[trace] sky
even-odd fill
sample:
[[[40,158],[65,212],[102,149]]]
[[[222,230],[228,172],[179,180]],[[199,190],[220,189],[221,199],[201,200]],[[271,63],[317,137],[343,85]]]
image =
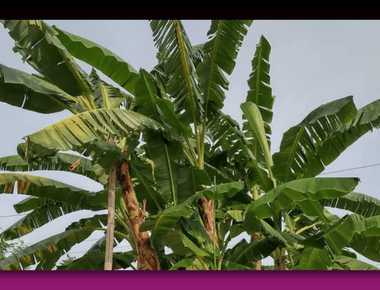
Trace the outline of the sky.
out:
[[[271,45],[270,64],[270,74],[272,91],[276,98],[273,109],[274,114],[272,123],[271,148],[272,153],[278,152],[283,132],[301,121],[307,114],[320,105],[336,99],[352,95],[358,109],[380,97],[380,39],[375,37],[380,29],[380,20],[256,20],[252,24],[237,57],[234,72],[228,78],[230,83],[223,111],[240,122],[241,118],[240,104],[244,102],[247,95],[248,87],[247,80],[252,70],[251,63],[256,47],[262,34]],[[137,70],[143,68],[149,71],[158,61],[148,20],[45,20],[50,25],[55,25],[61,29],[88,39],[112,51]],[[380,165],[330,174],[326,173],[359,167],[380,164],[380,153],[378,149],[380,138],[380,131],[376,130],[368,133],[343,152],[340,157],[325,169],[325,177],[359,177],[361,181],[357,187],[357,191],[380,199],[379,187],[380,183]],[[17,154],[16,146],[23,141],[21,138],[71,115],[67,112],[45,115],[23,110],[0,102],[0,157]],[[11,50],[15,44],[1,24],[0,31],[0,64],[34,74],[33,69],[21,60],[21,56]],[[182,21],[192,44],[198,44],[206,41],[211,20],[198,19]],[[0,198],[0,228],[5,229],[16,220],[13,203],[20,201],[23,197],[3,194]],[[34,232],[23,239],[27,245],[44,236],[63,229],[76,217],[70,216],[56,220],[55,225],[38,232]],[[99,185],[70,174],[53,175],[55,179],[78,186],[85,186],[92,190],[99,190]],[[89,74],[91,67],[79,61],[78,62]],[[53,176],[40,173],[43,176]]]

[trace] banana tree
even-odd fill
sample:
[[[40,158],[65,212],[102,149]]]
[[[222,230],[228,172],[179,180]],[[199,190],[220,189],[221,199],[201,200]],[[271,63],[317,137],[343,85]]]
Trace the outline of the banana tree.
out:
[[[237,122],[222,112],[224,98],[228,85],[226,74],[232,74],[237,54],[251,21],[212,20],[208,34],[210,38],[205,44],[192,46],[181,23],[176,20],[156,20],[150,22],[158,52],[158,65],[150,72],[143,70],[137,72],[115,55],[94,43],[56,28],[48,28],[58,47],[69,55],[86,62],[112,79],[126,91],[116,103],[126,100],[124,110],[98,105],[110,103],[111,98],[96,97],[96,83],[80,79],[80,84],[93,84],[89,90],[83,90],[80,95],[64,94],[55,86],[49,98],[63,102],[75,115],[28,136],[27,143],[19,146],[20,157],[4,158],[0,163],[9,170],[58,167],[68,161],[58,150],[74,150],[84,156],[70,168],[95,178],[108,187],[108,171],[116,164],[120,190],[116,192],[120,200],[116,213],[116,238],[129,240],[133,252],[114,255],[114,263],[124,267],[140,257],[140,269],[364,269],[375,268],[359,261],[350,248],[376,262],[380,253],[376,241],[379,237],[379,200],[354,192],[358,178],[321,178],[315,177],[353,142],[379,124],[378,100],[357,111],[351,97],[335,100],[314,110],[302,122],[285,133],[278,153],[271,154],[270,141],[273,98],[270,86],[269,67],[270,44],[262,36],[252,60],[252,72],[248,79],[249,90],[245,102],[241,107],[245,123],[241,129]],[[4,192],[11,192],[14,180],[18,180],[18,192],[38,197],[26,202],[25,210],[33,208],[50,215],[48,207],[58,206],[61,210],[54,216],[74,210],[69,207],[99,209],[99,198],[105,207],[104,192],[93,194],[49,181],[36,181],[28,176],[12,174],[3,178]],[[60,237],[52,237],[28,248],[3,263],[2,267],[19,267],[40,257],[39,269],[52,267],[59,256],[76,242],[83,240],[90,229],[100,229],[106,218],[96,216],[71,225]],[[103,246],[62,268],[69,269],[100,269]],[[335,207],[350,210],[353,214],[343,217],[331,215],[324,207]],[[20,234],[35,217],[25,223],[21,222],[4,233]],[[252,235],[250,244],[243,239],[231,248],[230,241],[243,233]],[[270,255],[274,260],[274,267],[260,267],[259,261]],[[40,90],[19,80],[20,87],[41,94]],[[120,147],[108,142],[110,135],[118,140]],[[24,47],[25,58],[33,65],[38,61],[29,58]],[[54,195],[47,195],[42,186],[48,186]],[[142,131],[143,143],[133,132]],[[16,105],[21,103],[2,97],[4,101]],[[23,107],[28,109],[35,108],[25,101]],[[64,188],[67,200],[60,193]],[[31,230],[39,226],[34,223]]]
[[[27,162],[29,170],[32,162],[37,162],[40,167],[43,158],[50,158],[50,166],[54,168],[61,163],[57,159],[63,157],[56,153],[63,146],[68,146],[80,153],[91,154],[93,167],[92,171],[104,185],[108,186],[108,177],[105,173],[108,165],[127,158],[116,145],[106,143],[103,141],[112,138],[111,134],[116,134],[122,148],[126,146],[125,138],[134,139],[134,133],[149,128],[149,130],[161,130],[160,124],[136,113],[129,117],[129,111],[123,110],[122,114],[126,113],[124,121],[115,116],[115,112],[119,116],[117,109],[122,102],[126,109],[131,105],[131,96],[102,81],[94,70],[89,76],[81,70],[72,57],[56,36],[57,32],[42,21],[2,21],[5,27],[9,29],[11,37],[16,41],[15,51],[20,52],[24,60],[35,68],[40,75],[36,76],[27,74],[1,65],[1,79],[2,101],[30,110],[42,113],[50,113],[66,109],[73,113],[74,117],[68,121],[71,125],[71,138],[68,140],[62,135],[68,132],[61,132],[61,139],[56,139],[56,146],[46,150],[40,146],[33,152],[33,141],[29,140],[19,146],[19,152]],[[127,90],[134,90],[132,85],[137,74],[127,63],[121,62],[109,72],[114,74],[122,69],[122,76],[116,76],[118,80],[123,82],[124,86]],[[101,65],[106,66],[116,58],[113,54],[107,52],[102,56],[107,60]],[[104,132],[102,122],[107,122],[112,126],[111,122],[115,122],[119,128],[118,134],[109,126]],[[81,158],[77,159],[68,167],[72,170],[76,169],[80,163]],[[20,176],[18,184],[29,183]],[[67,128],[68,123],[62,122],[59,126]],[[103,119],[106,115],[111,119],[107,121]],[[7,189],[12,187],[12,182],[7,185]],[[11,159],[16,157],[14,156],[7,159],[6,164]],[[131,123],[124,127],[124,122]],[[137,199],[132,201],[137,206]],[[70,145],[67,141],[75,142]],[[100,122],[96,125],[93,121]],[[14,181],[19,177],[14,176]],[[29,176],[23,176],[28,180]],[[89,134],[93,130],[93,135]]]

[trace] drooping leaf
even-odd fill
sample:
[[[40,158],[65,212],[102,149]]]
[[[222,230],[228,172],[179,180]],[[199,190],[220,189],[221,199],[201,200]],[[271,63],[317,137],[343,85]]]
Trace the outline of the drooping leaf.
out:
[[[71,110],[72,112],[83,111],[76,98],[68,94],[55,85],[37,76],[28,74],[22,71],[4,66],[0,64],[0,101],[4,102],[17,107],[36,112],[45,114],[58,112],[67,109]]]
[[[187,167],[183,167],[179,168],[178,173],[178,204],[180,204],[192,197],[199,191],[203,190],[205,186],[209,186],[211,183],[210,179],[206,171],[195,167],[189,166]]]
[[[210,254],[206,252],[204,248],[199,247],[183,233],[181,231],[173,230],[163,237],[163,243],[172,249],[174,253],[176,253],[180,255],[185,255],[191,253],[194,255],[202,257],[206,257],[210,255]]]
[[[303,177],[316,176],[324,170],[324,167],[330,164],[345,150],[360,138],[367,133],[373,131],[374,128],[379,128],[380,122],[380,100],[377,100],[370,103],[358,110],[355,117],[351,121],[344,125],[341,129],[336,131],[330,136],[328,138],[317,144],[316,149],[310,157],[308,157],[308,162],[304,170]]]
[[[281,209],[289,209],[296,204],[300,206],[303,211],[308,215],[315,216],[319,216],[323,219],[323,208],[317,201],[320,199],[331,199],[339,197],[349,193],[353,191],[359,181],[357,178],[307,178],[291,181],[280,185],[268,192],[255,201],[247,208],[246,212],[252,212],[260,219],[261,219],[273,216],[275,212],[279,211]]]
[[[145,138],[148,158],[151,158],[154,163],[154,167],[155,185],[160,193],[169,201],[173,201],[175,205],[178,203],[178,174],[179,166],[176,161],[182,157],[182,148],[180,143],[175,141],[169,141],[165,140],[162,134],[157,134],[153,132],[149,132],[145,134]]]
[[[370,217],[380,215],[380,200],[370,196],[356,192],[352,192],[348,194],[334,199],[323,199],[319,201],[325,207],[329,207],[347,210],[365,217]]]
[[[63,46],[76,58],[87,63],[101,72],[132,94],[134,94],[134,84],[138,74],[136,70],[133,67],[111,51],[89,40],[62,30],[55,26],[52,27],[58,32],[56,36],[61,42]]]
[[[93,230],[89,229],[79,229],[75,230],[68,230],[56,235],[52,236],[23,249],[19,252],[5,259],[0,261],[0,269],[10,269],[19,268],[23,269],[31,265],[35,264],[35,260],[39,262],[38,268],[42,270],[51,270],[60,257],[74,245],[81,242],[88,237],[89,237]]]
[[[43,204],[38,206],[11,225],[3,230],[0,234],[4,240],[12,240],[21,237],[30,233],[34,230],[48,223],[57,218],[66,214],[80,210],[80,207],[63,203],[58,203],[48,199],[42,198],[33,198],[33,201],[40,202]],[[15,206],[19,205],[18,208],[20,208],[20,204],[16,204]]]
[[[309,164],[309,159],[314,156],[318,146],[335,133],[340,130],[354,118],[357,112],[351,96],[339,99],[322,105],[308,114],[302,122],[294,126],[284,133],[280,146],[280,151],[273,155],[273,160],[274,164],[272,171],[275,177],[282,182],[286,182],[301,177],[306,170]],[[314,163],[314,167],[308,169],[319,174],[324,167],[320,164]]]
[[[12,193],[16,182],[17,182],[17,193],[38,197],[42,197],[74,205],[82,203],[83,207],[88,201],[87,197],[96,196],[95,194],[83,189],[78,188],[52,179],[32,175],[16,173],[0,173],[0,193]]]
[[[82,156],[66,153],[57,153],[57,154],[38,160],[29,155],[31,158],[27,159],[30,163],[28,164],[26,160],[17,155],[8,156],[0,158],[0,170],[11,171],[27,171],[44,170],[65,171],[69,171],[73,173],[82,175],[88,177],[97,181],[97,177],[93,169],[91,164],[91,160]],[[71,167],[74,163],[77,167]]]
[[[74,59],[61,43],[57,37],[57,32],[45,22],[41,20],[6,20],[2,22],[5,28],[9,29],[9,34],[15,41],[14,51],[19,53],[23,56],[23,60],[28,63],[42,75],[57,86],[72,96],[77,96],[90,93],[92,89],[90,79],[74,61]]]
[[[99,141],[108,140],[108,135],[116,136],[120,138],[127,137],[133,132],[147,130],[156,130],[165,133],[165,128],[157,122],[145,116],[132,111],[120,109],[97,109],[99,110],[88,111],[66,118],[28,136],[28,140],[33,143],[49,149],[60,150],[76,150],[81,151],[95,141]],[[107,145],[114,152],[117,146],[105,141],[103,146]]]

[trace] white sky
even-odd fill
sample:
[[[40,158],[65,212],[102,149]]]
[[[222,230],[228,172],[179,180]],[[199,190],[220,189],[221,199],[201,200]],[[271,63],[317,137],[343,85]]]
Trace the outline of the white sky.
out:
[[[251,70],[251,63],[259,37],[263,34],[272,46],[270,58],[271,69],[270,73],[272,90],[276,98],[274,106],[274,117],[272,123],[272,153],[277,152],[283,133],[292,126],[297,124],[312,110],[322,104],[336,99],[352,95],[358,108],[380,98],[380,39],[376,36],[380,30],[380,20],[256,20],[251,26],[239,54],[233,74],[229,77],[230,85],[223,111],[237,120],[241,120],[240,104],[245,101],[248,89],[247,80]],[[148,20],[46,20],[51,25],[55,24],[61,29],[91,40],[111,50],[136,69],[143,68],[149,71],[156,63],[156,52]],[[0,157],[17,154],[16,147],[24,136],[71,115],[67,112],[44,115],[23,110],[0,102]],[[326,168],[326,172],[363,166],[380,163],[380,153],[378,149],[380,138],[380,131],[375,131],[364,136],[350,147],[334,162]],[[362,179],[356,191],[375,197],[380,198],[380,166],[332,174],[326,176],[354,176]],[[1,24],[0,31],[0,63],[6,66],[15,68],[34,74],[33,69],[22,62],[20,55],[12,52],[13,41]],[[210,20],[185,20],[184,24],[192,44],[198,44],[206,41]],[[16,214],[11,205],[21,197],[8,195],[0,195],[0,228],[4,229],[15,221],[13,217],[1,218],[1,216]],[[82,180],[69,179],[70,183],[79,186],[83,186]],[[68,175],[61,175],[59,180],[68,183]],[[24,240],[28,243],[36,239],[31,235]],[[64,228],[68,225],[60,219],[57,223]],[[90,72],[89,66],[83,65],[85,71]],[[96,188],[89,184],[90,189]],[[50,228],[57,231],[58,227]]]

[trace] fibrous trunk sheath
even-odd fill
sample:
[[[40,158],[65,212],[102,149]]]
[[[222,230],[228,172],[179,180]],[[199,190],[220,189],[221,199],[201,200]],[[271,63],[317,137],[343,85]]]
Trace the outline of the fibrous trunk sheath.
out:
[[[261,270],[261,260],[260,260],[258,261],[257,261],[253,263],[254,269],[255,270]],[[256,233],[252,233],[251,236],[251,242],[255,242],[259,240],[259,235]]]
[[[148,232],[140,232],[140,227],[146,216],[145,205],[145,199],[143,202],[143,208],[140,210],[138,203],[132,182],[129,169],[128,161],[116,162],[116,174],[123,196],[127,210],[128,220],[128,224],[131,228],[133,233],[133,237],[136,243],[137,249],[137,270],[161,270],[157,254],[150,246],[150,240]]]
[[[203,197],[199,199],[200,210],[205,229],[210,238],[214,243],[216,247],[219,247],[218,239],[215,224],[215,207],[214,200],[209,200],[209,201],[204,197]]]

